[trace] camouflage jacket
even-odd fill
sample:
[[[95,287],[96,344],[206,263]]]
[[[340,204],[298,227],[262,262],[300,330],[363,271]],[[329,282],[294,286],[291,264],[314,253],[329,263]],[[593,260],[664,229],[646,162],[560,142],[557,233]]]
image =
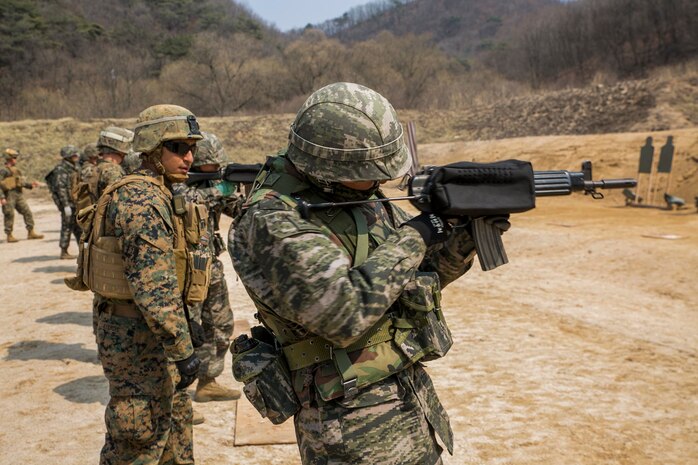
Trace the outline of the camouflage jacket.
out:
[[[84,162],[79,168],[79,182],[88,182],[96,173],[97,165],[93,164],[89,162]]]
[[[74,181],[79,168],[68,159],[62,159],[52,171],[52,181],[49,187],[50,187],[54,200],[60,209],[69,206],[74,208],[74,203],[71,196]]]
[[[96,197],[99,198],[106,188],[106,187],[122,178],[125,174],[124,171],[120,165],[106,160],[100,160],[97,166],[97,171],[96,175],[98,176],[96,188]]]
[[[142,160],[139,153],[133,152],[129,152],[124,158],[121,164],[121,166],[125,174],[130,174],[138,170],[141,165]]]
[[[130,183],[117,189],[105,215],[105,235],[117,236],[121,242],[126,277],[133,292],[134,301],[154,336],[162,346],[169,360],[174,361],[185,359],[194,352],[184,311],[182,299],[178,286],[174,252],[174,243],[175,233],[171,200],[164,195],[156,186],[144,181]],[[157,177],[149,170],[138,170],[135,174],[144,176]]]
[[[3,166],[0,169],[0,181],[13,176],[17,178],[18,186],[14,189],[21,192],[22,188],[32,189],[32,184],[24,179],[21,174],[21,171],[15,167]],[[4,189],[0,189],[0,199],[4,199],[6,196]]]
[[[205,181],[190,185],[182,183],[173,185],[174,194],[183,195],[186,201],[205,205],[209,211],[209,218],[208,227],[209,237],[213,238],[218,231],[220,218],[223,213],[231,217],[235,217],[240,210],[244,199],[236,194],[235,189],[230,188],[231,192],[226,192],[226,189],[221,189],[218,187],[223,185],[224,181]],[[218,253],[214,248],[215,246],[214,241],[210,241],[211,252],[214,256]]]
[[[254,202],[254,196],[244,207],[242,216],[231,231],[228,247],[237,273],[249,294],[288,323],[299,340],[317,334],[337,347],[346,347],[355,342],[388,311],[418,270],[438,272],[442,287],[458,278],[472,266],[474,244],[463,227],[445,243],[428,250],[419,233],[413,228],[399,226],[410,217],[394,205],[388,209],[381,203],[365,204],[359,208],[366,219],[371,236],[380,237],[382,241],[370,240],[368,257],[359,266],[353,266],[353,256],[325,230],[302,218],[297,209],[282,200],[273,191],[260,200]],[[298,199],[313,200],[313,187],[293,194]]]

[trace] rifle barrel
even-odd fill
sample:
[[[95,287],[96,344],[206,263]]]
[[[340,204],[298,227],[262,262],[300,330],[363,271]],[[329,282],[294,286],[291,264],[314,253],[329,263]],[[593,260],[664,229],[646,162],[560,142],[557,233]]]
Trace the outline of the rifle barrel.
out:
[[[586,172],[572,172],[565,170],[552,170],[550,171],[534,171],[534,179],[535,193],[536,197],[569,195],[575,191],[593,192],[597,189],[614,189],[635,187],[637,183],[636,179],[629,178],[601,180],[595,181],[587,178]]]

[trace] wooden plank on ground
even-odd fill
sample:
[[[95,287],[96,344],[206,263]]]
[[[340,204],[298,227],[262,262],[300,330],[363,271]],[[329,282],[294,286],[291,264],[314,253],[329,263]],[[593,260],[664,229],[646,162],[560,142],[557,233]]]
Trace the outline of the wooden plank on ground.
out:
[[[243,394],[237,402],[235,426],[234,446],[284,444],[295,444],[296,442],[292,418],[281,425],[274,425],[269,420],[262,417]],[[236,320],[234,326],[234,337],[242,333],[249,333],[250,324],[245,320]]]
[[[262,417],[246,398],[243,395],[237,402],[236,420],[235,429],[235,446],[251,445],[296,444],[295,434],[292,417],[280,425],[274,425],[267,419]]]

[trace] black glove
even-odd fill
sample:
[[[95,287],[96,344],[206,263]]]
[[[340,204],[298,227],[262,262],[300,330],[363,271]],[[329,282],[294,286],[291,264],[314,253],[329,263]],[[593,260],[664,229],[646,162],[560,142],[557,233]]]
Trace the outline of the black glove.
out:
[[[429,246],[443,242],[449,237],[450,227],[447,222],[436,214],[424,212],[402,224],[412,227],[417,230],[424,240],[427,246]]]
[[[192,342],[193,348],[198,348],[202,346],[205,342],[206,338],[205,332],[201,324],[194,320],[190,320],[189,323],[190,335]]]
[[[194,353],[186,359],[175,362],[178,371],[180,375],[180,380],[176,386],[177,390],[185,389],[189,386],[196,380],[201,362],[199,358]]]
[[[484,217],[484,221],[488,224],[494,226],[499,229],[501,235],[502,234],[510,229],[511,225],[509,221],[510,214],[504,214],[502,215],[488,216]]]

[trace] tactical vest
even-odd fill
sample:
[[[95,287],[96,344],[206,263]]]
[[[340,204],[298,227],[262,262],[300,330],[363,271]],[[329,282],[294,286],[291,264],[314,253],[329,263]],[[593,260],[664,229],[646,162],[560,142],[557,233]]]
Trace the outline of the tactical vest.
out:
[[[171,193],[159,179],[139,175],[129,175],[109,186],[100,197],[97,203],[78,211],[77,220],[83,231],[82,240],[83,246],[80,251],[77,276],[73,278],[66,278],[65,283],[73,290],[90,290],[106,298],[122,300],[133,300],[133,294],[126,279],[120,238],[104,235],[105,217],[108,206],[113,201],[114,193],[118,188],[133,182],[146,182],[156,186],[165,197],[173,203],[173,224],[175,231],[173,245],[175,258],[178,287],[186,303],[202,302],[206,298],[210,276],[211,258],[194,252],[187,245],[198,245],[207,233],[207,211],[204,206],[186,202],[180,197],[173,198]]]
[[[452,344],[452,338],[440,307],[440,285],[437,273],[417,272],[413,280],[409,282],[398,299],[380,320],[357,341],[346,348],[335,347],[321,337],[311,335],[300,340],[292,334],[297,325],[279,317],[268,306],[253,295],[262,323],[272,331],[281,345],[289,368],[292,372],[317,365],[314,376],[315,388],[322,399],[327,401],[341,397],[350,398],[360,389],[405,369],[419,360],[431,360],[444,356]],[[369,230],[365,217],[358,207],[343,209],[314,210],[308,219],[341,246],[353,260],[353,266],[358,266],[369,256],[369,239],[380,245],[388,238],[381,236],[377,223]],[[326,200],[313,193],[303,181],[283,172],[284,157],[280,156],[271,162],[271,166],[260,174],[246,203],[246,207],[264,198],[277,198],[293,208],[299,206],[298,193],[303,192],[303,200],[310,202],[322,202]],[[294,387],[300,399],[304,388],[302,377],[294,377]],[[396,227],[390,209],[392,228]]]
[[[8,192],[15,189],[21,192],[22,188],[22,184],[20,178],[21,175],[19,170],[14,167],[7,167],[11,174],[11,175],[3,179],[0,183],[0,187],[4,192]]]

